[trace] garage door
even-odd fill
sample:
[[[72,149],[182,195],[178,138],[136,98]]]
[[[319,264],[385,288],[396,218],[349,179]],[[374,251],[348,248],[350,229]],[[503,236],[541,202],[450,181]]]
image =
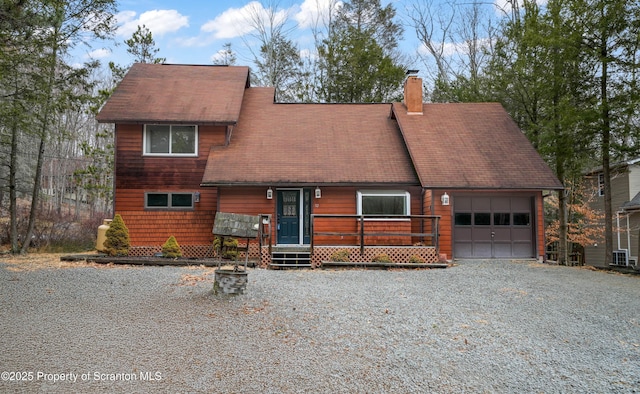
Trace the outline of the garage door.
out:
[[[523,258],[534,257],[534,248],[533,197],[529,196],[479,196],[454,196],[454,257],[459,258]]]

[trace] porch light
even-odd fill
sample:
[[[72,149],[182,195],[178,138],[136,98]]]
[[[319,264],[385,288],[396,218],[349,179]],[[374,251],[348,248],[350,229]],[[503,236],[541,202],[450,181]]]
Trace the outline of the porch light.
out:
[[[200,201],[200,192],[196,191],[194,194],[194,202],[199,203]]]
[[[273,197],[273,190],[269,187],[266,193],[266,198],[268,199],[272,199]]]
[[[448,194],[445,192],[441,197],[441,202],[443,206],[448,206],[450,202],[450,198]]]
[[[321,199],[321,190],[318,186],[315,190],[315,198],[319,199],[320,197]]]

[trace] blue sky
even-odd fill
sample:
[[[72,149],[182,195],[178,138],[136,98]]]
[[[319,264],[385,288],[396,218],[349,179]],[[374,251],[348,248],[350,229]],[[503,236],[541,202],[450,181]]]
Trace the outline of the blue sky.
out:
[[[334,0],[264,0],[260,1],[242,0],[185,0],[181,1],[163,0],[121,0],[118,4],[118,28],[114,43],[107,43],[102,46],[94,45],[94,48],[78,47],[73,53],[75,62],[83,62],[92,59],[97,59],[105,63],[113,61],[121,65],[129,64],[132,60],[123,42],[130,37],[140,24],[150,29],[156,42],[156,47],[161,49],[157,56],[167,58],[167,63],[182,64],[212,64],[216,55],[223,47],[224,43],[231,43],[238,56],[237,64],[252,65],[252,57],[248,47],[255,47],[256,40],[250,19],[251,15],[266,15],[265,9],[270,3],[280,10],[278,17],[287,18],[290,35],[297,43],[301,51],[313,49],[313,38],[311,28],[314,22],[321,21]],[[420,46],[413,29],[405,25],[405,33],[401,40],[401,49],[406,53],[413,56]],[[406,14],[407,10],[421,0],[382,0],[383,4],[393,3],[400,17]],[[470,0],[457,0],[457,2],[469,4]],[[507,0],[488,0],[504,4]]]

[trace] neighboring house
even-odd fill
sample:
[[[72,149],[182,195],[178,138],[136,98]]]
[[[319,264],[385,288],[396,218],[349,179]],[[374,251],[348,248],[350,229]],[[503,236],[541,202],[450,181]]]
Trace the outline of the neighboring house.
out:
[[[305,260],[326,261],[334,250],[350,249],[352,261],[365,261],[383,252],[399,263],[416,255],[434,262],[443,254],[450,258],[542,258],[545,248],[542,191],[563,187],[500,104],[422,104],[422,80],[410,76],[405,83],[405,103],[381,104],[292,104],[274,103],[274,88],[250,87],[248,67],[134,64],[96,119],[116,124],[115,212],[121,214],[129,228],[133,253],[155,253],[169,236],[174,234],[186,254],[200,256],[207,253],[216,211],[263,216],[263,237],[260,250],[250,249],[267,263]]]
[[[614,265],[636,265],[640,253],[638,240],[640,229],[640,158],[615,164],[611,168],[611,182],[613,222],[613,235]],[[587,179],[591,181],[593,190],[597,190],[597,195],[592,204],[593,208],[604,212],[604,176],[601,168],[587,174]],[[605,266],[605,247],[604,242],[585,247],[585,263],[594,266]]]

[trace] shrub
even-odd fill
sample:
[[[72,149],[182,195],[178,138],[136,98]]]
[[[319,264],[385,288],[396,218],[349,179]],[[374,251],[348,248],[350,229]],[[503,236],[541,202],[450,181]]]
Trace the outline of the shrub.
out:
[[[216,252],[216,256],[228,259],[236,260],[238,256],[237,248],[239,243],[237,239],[229,237],[224,237],[216,236],[213,243],[213,248]]]
[[[180,247],[175,237],[172,234],[162,246],[162,256],[166,258],[174,258],[183,257],[181,252]]]
[[[128,255],[130,244],[129,232],[120,214],[116,214],[108,229],[105,234],[106,238],[104,244],[105,251],[111,256],[124,256]]]
[[[344,249],[335,252],[331,254],[330,259],[330,261],[341,262],[349,262],[350,260],[350,254],[348,250]]]
[[[380,255],[376,255],[372,260],[372,262],[388,263],[392,263],[393,262],[390,257],[386,254],[378,254]]]
[[[417,255],[412,255],[409,259],[408,263],[418,264],[422,264],[427,262],[421,257]]]

